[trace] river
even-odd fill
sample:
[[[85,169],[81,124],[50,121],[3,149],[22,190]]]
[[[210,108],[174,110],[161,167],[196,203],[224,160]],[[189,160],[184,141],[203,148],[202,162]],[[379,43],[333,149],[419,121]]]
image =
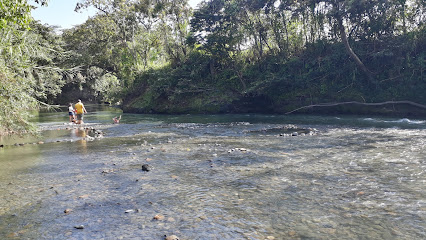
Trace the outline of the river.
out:
[[[40,137],[0,138],[0,189],[0,239],[164,239],[164,235],[176,235],[182,239],[402,239],[426,239],[426,120],[356,116],[268,115],[149,115],[123,114],[116,108],[89,105],[84,126],[63,124],[68,120],[67,112],[60,111],[40,113],[33,119],[43,130]],[[112,124],[112,118],[122,114],[121,124]],[[151,171],[142,171],[141,164],[148,164]],[[102,137],[93,134],[95,130],[102,131]]]

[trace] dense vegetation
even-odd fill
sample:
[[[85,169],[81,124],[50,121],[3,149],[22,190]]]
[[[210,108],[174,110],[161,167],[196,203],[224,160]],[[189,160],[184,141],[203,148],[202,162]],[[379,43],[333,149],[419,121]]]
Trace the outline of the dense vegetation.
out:
[[[77,11],[89,7],[97,8],[99,13],[81,25],[58,34],[54,27],[41,25],[31,21],[29,6],[25,0],[15,1],[2,1],[0,9],[1,28],[0,103],[0,133],[29,130],[27,111],[42,104],[66,103],[82,97],[85,101],[120,103],[125,111],[168,113],[266,112],[283,113],[305,105],[328,102],[356,101],[365,103],[406,100],[426,104],[425,58],[426,54],[425,16],[426,2],[419,0],[303,0],[205,0],[193,11],[184,0],[82,0],[76,7]],[[350,106],[344,106],[332,111],[359,113],[366,110]],[[379,112],[399,110],[394,106],[390,109],[380,108],[373,111]]]

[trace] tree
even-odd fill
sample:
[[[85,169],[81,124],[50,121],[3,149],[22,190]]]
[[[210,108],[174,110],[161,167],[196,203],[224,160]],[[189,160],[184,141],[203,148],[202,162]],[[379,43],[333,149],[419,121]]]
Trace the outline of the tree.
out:
[[[84,65],[86,86],[90,88],[95,85],[95,80],[105,74],[111,74],[117,77],[125,91],[132,88],[134,77],[140,72],[170,64],[175,66],[180,64],[187,56],[189,47],[185,43],[188,33],[188,22],[190,11],[186,0],[127,1],[123,0],[85,0],[79,2],[76,7],[76,11],[91,6],[98,9],[98,14],[87,22],[64,33],[64,38],[68,44],[68,49],[76,52],[76,60]],[[99,68],[103,70],[97,77],[87,71],[93,67]]]
[[[63,78],[61,69],[56,66],[56,62],[60,57],[62,51],[58,39],[55,35],[53,28],[45,27],[33,22],[30,13],[31,6],[25,1],[21,0],[19,1],[0,1],[0,8],[0,104],[2,107],[0,110],[0,135],[13,132],[22,133],[28,131],[33,132],[37,129],[28,121],[29,115],[29,110],[34,109],[42,105],[46,105],[47,96],[54,96],[60,91]],[[45,6],[48,1],[35,1]]]

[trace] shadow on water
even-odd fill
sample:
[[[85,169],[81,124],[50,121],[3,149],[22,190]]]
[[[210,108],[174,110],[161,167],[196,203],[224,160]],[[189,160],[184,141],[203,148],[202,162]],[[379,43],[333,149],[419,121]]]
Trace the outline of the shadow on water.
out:
[[[164,235],[174,234],[184,239],[425,239],[424,213],[426,208],[424,187],[425,179],[426,130],[424,120],[336,116],[221,115],[147,115],[125,114],[114,108],[87,105],[89,112],[85,118],[85,124],[81,126],[67,124],[67,112],[52,112],[40,113],[35,120],[44,130],[39,138],[1,139],[7,146],[0,149],[0,239],[164,239]],[[112,118],[122,114],[121,124],[112,124]],[[94,130],[102,131],[103,138],[92,137]],[[152,167],[150,171],[141,171],[142,163]],[[23,146],[15,145],[16,141],[29,142]],[[296,131],[301,134],[292,135]]]

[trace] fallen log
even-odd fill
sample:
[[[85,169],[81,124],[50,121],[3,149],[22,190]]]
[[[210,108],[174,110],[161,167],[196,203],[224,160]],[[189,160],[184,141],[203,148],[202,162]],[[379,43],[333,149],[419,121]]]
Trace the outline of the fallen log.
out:
[[[330,103],[323,103],[310,105],[301,107],[286,113],[284,114],[290,114],[297,111],[308,108],[319,107],[329,107],[343,105],[353,104],[358,105],[373,106],[377,106],[391,104],[407,104],[415,106],[421,108],[426,109],[426,105],[421,104],[410,101],[389,101],[377,103],[367,103],[352,101],[348,102]]]

